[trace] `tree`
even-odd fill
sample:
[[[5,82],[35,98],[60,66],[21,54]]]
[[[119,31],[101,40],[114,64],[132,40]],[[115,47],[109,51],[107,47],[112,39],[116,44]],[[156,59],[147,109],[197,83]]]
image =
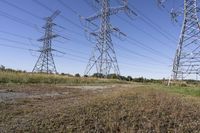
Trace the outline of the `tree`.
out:
[[[112,79],[119,79],[117,78],[120,77],[115,74],[109,74],[107,77],[107,78]]]
[[[86,75],[84,75],[85,78],[86,76],[86,78],[90,76]]]
[[[6,67],[5,69],[5,66],[1,65],[0,68],[1,71],[5,71]]]
[[[104,78],[106,76],[100,73],[95,73],[91,76],[93,77],[100,78]]]
[[[75,73],[75,77],[80,77],[80,74],[78,72],[76,75]]]
[[[132,81],[134,79],[130,76],[127,76],[128,81]]]
[[[137,78],[133,79],[133,81],[138,82],[144,82],[146,80],[142,77]]]

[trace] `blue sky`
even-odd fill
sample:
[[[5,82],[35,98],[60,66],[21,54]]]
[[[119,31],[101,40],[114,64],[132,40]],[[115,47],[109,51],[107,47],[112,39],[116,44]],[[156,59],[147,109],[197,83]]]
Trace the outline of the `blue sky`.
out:
[[[111,17],[111,23],[125,33],[129,37],[133,39],[131,40],[124,38],[123,41],[113,37],[113,43],[116,51],[120,69],[121,75],[130,75],[134,77],[138,77],[141,76],[149,78],[168,78],[170,75],[172,67],[172,59],[174,56],[178,41],[179,35],[181,28],[176,24],[172,23],[169,15],[165,10],[158,8],[155,0],[129,0],[129,3],[135,7],[134,11],[139,15],[130,19],[123,13]],[[0,0],[0,64],[4,65],[7,67],[29,71],[31,72],[37,60],[39,53],[27,49],[38,50],[42,43],[36,41],[43,36],[43,31],[42,27],[45,23],[44,18],[51,15],[52,13],[32,0]],[[55,53],[55,58],[54,58],[58,72],[70,73],[73,74],[78,73],[83,74],[91,54],[94,43],[92,43],[86,39],[83,26],[80,21],[79,17],[72,11],[61,4],[56,0],[40,0],[40,2],[44,4],[49,8],[53,10],[59,9],[61,11],[61,15],[70,20],[71,22],[59,16],[53,21],[60,26],[65,27],[65,29],[57,27],[55,27],[55,32],[69,39],[57,38],[53,42],[53,48],[66,53],[65,56],[59,53]],[[87,17],[94,14],[95,12],[92,7],[89,6],[86,1],[94,1],[92,0],[62,0],[79,14],[85,17]],[[181,4],[182,0],[176,0],[175,4],[173,0],[169,0],[166,8],[168,11],[172,7]],[[117,0],[111,0],[111,6],[118,6]],[[5,1],[17,6],[19,8],[16,8],[4,2]],[[17,20],[9,15],[22,19],[23,20]],[[143,55],[141,56],[136,55],[135,52]],[[22,9],[29,11],[29,13],[23,11]],[[149,18],[145,20],[144,15]],[[151,25],[152,21],[154,26]]]

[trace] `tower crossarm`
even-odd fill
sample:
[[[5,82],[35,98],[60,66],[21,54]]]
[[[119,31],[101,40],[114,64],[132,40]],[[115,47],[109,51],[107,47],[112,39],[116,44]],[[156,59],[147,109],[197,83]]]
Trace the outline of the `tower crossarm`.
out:
[[[124,12],[130,15],[132,14],[136,16],[138,15],[126,5],[124,6],[112,8],[110,10],[110,15],[114,15],[121,12]]]
[[[137,14],[126,5],[128,4],[123,5],[125,6],[115,7],[111,7],[106,10],[103,10],[106,11],[108,16],[111,16],[119,13],[124,12],[130,15],[133,14],[135,16],[137,16]],[[97,20],[95,19],[101,18],[104,14],[102,11],[100,12],[99,12],[94,15],[87,18],[86,17],[86,21],[90,21],[88,22],[92,21]]]
[[[56,10],[49,18],[48,16],[49,19],[54,20],[61,12],[62,11]]]
[[[37,40],[41,42],[43,41],[52,39],[58,37],[60,35],[53,35],[45,37],[44,37],[40,39]]]
[[[119,28],[115,27],[111,27],[111,33],[119,33],[117,34],[122,35],[126,37],[127,35],[120,30]]]
[[[103,15],[101,13],[97,13],[97,14],[92,16],[85,19],[87,21],[92,21],[97,19],[101,17]]]

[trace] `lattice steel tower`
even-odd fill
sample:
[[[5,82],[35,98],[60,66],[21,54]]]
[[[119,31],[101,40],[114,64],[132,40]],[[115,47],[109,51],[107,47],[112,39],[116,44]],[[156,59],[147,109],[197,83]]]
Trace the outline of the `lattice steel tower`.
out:
[[[119,34],[120,35],[125,35],[117,28],[113,28],[113,27],[110,22],[110,16],[113,15],[114,15],[122,11],[127,13],[130,14],[132,13],[135,14],[128,6],[127,4],[127,0],[123,0],[123,5],[119,7],[116,8],[110,7],[110,0],[96,0],[96,1],[99,5],[101,7],[101,11],[100,11],[93,16],[86,18],[85,20],[91,24],[94,25],[96,25],[92,22],[97,19],[100,19],[100,26],[98,30],[94,32],[91,32],[90,35],[94,36],[96,41],[96,44],[93,50],[93,52],[91,58],[90,58],[87,66],[85,71],[85,75],[87,75],[91,72],[93,68],[96,68],[96,73],[100,74],[101,75],[106,76],[111,73],[112,70],[116,75],[120,75],[120,72],[117,59],[116,56],[115,50],[112,41],[111,34],[113,34],[115,32]]]
[[[43,28],[45,29],[45,33],[44,37],[38,40],[38,41],[43,42],[43,46],[42,47],[40,51],[39,49],[40,55],[33,69],[33,72],[38,72],[50,74],[51,73],[57,73],[56,67],[54,61],[52,51],[54,51],[54,49],[52,49],[52,39],[57,37],[59,35],[53,34],[53,27],[55,24],[54,25],[53,21],[56,17],[56,16],[60,14],[60,10],[59,12],[58,10],[51,15],[51,16],[46,18],[46,24]]]
[[[197,0],[184,0],[184,19],[181,33],[179,43],[177,48],[176,53],[174,60],[173,67],[173,73],[172,78],[175,80],[177,80],[189,78],[195,78],[195,76],[200,74],[200,27],[198,18],[197,13]]]

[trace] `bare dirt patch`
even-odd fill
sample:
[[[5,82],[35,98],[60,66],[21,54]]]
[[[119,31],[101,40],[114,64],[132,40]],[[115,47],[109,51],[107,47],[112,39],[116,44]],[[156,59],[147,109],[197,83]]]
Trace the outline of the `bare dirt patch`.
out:
[[[61,97],[65,95],[68,95],[72,89],[74,90],[91,91],[100,92],[104,90],[105,89],[113,88],[117,86],[115,85],[111,85],[109,86],[59,86],[43,87],[45,88],[38,86],[27,86],[27,88],[21,87],[23,88],[19,88],[9,89],[7,87],[4,89],[1,88],[0,93],[0,102],[3,102],[14,101],[18,99],[38,98],[53,97]]]

